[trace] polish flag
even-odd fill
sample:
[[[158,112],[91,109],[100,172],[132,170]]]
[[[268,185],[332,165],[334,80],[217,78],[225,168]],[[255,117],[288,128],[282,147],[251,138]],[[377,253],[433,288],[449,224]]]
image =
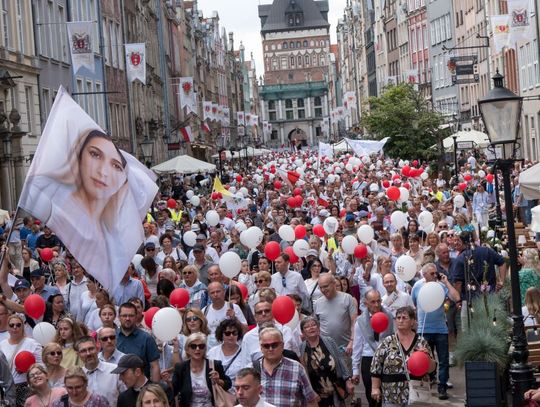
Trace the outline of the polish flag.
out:
[[[206,122],[202,122],[202,125],[201,126],[203,131],[207,133],[208,134],[212,133],[210,128]]]
[[[187,142],[192,142],[193,140],[193,136],[192,131],[190,126],[187,126],[179,129],[182,135],[184,140]]]

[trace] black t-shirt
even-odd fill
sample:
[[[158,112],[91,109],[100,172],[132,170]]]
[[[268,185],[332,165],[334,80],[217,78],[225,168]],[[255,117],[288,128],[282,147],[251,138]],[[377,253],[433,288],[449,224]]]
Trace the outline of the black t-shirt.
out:
[[[131,407],[135,406],[140,390],[136,390],[133,388],[128,388],[127,390],[119,394],[117,401],[117,407]],[[166,394],[170,406],[175,406],[173,392],[170,386],[167,385],[163,380],[158,383],[160,385]],[[145,384],[146,385],[154,383],[149,381]]]
[[[41,249],[46,248],[52,248],[56,246],[61,246],[62,244],[61,242],[56,235],[51,234],[48,238],[44,235],[40,235],[37,240],[36,243],[36,247]]]

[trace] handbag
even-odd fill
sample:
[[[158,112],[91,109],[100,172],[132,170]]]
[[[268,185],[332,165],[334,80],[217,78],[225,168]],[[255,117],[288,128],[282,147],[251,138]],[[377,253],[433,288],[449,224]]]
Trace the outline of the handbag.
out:
[[[212,382],[212,391],[214,398],[214,407],[233,407],[235,404],[235,397],[224,389],[218,384]],[[215,370],[214,365],[214,360],[209,360],[211,370]]]
[[[408,405],[432,404],[431,384],[428,378],[420,380],[411,380],[407,367],[407,360],[405,356],[397,335],[396,333],[395,337],[397,344],[399,350],[402,358],[405,369],[405,375],[408,381],[409,393]]]

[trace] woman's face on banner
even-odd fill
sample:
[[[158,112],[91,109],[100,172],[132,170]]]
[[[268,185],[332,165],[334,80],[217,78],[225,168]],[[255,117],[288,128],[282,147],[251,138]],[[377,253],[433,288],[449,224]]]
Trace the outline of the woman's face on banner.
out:
[[[82,185],[88,197],[95,200],[108,200],[111,196],[115,194],[126,181],[126,175],[119,152],[112,142],[102,137],[94,137],[87,142],[81,154],[80,167],[80,172]]]

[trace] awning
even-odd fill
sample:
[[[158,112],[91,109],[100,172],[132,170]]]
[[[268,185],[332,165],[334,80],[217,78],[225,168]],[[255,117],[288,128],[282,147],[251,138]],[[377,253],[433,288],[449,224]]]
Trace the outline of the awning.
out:
[[[191,156],[185,155],[181,155],[155,166],[151,168],[154,172],[159,173],[166,173],[189,174],[201,172],[212,172],[216,171],[216,166],[212,164],[197,159]]]
[[[540,164],[537,164],[522,172],[519,177],[519,181],[521,190],[524,195],[526,199],[540,199]]]
[[[448,137],[443,140],[443,145],[445,150],[453,151],[454,145],[454,136],[457,136],[456,142],[458,143],[458,151],[460,148],[459,143],[474,143],[474,147],[486,148],[489,144],[489,138],[485,133],[474,130],[468,131],[460,131]]]

